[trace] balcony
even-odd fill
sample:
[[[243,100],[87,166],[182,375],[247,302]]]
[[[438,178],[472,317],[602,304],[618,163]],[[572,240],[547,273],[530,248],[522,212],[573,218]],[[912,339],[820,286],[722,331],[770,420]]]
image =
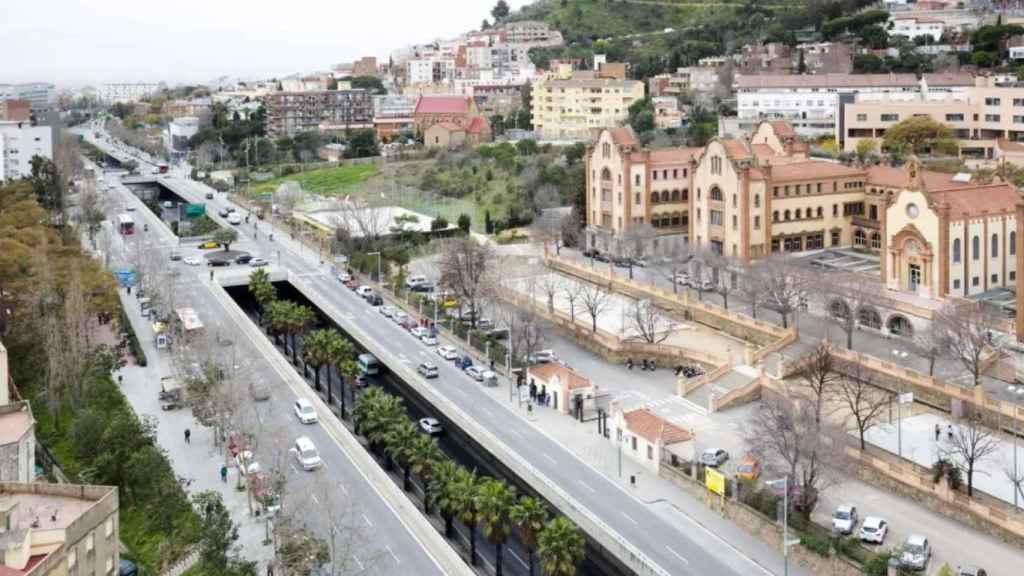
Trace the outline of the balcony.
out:
[[[880,221],[871,219],[863,216],[858,215],[854,215],[851,219],[852,224],[855,226],[874,229],[880,229]]]

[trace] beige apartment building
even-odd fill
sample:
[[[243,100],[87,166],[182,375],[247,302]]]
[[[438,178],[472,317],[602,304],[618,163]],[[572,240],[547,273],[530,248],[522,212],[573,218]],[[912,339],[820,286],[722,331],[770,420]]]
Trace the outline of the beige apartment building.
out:
[[[1009,161],[1024,164],[1024,130],[1024,86],[998,85],[993,78],[979,77],[973,86],[958,92],[872,93],[858,94],[855,101],[845,106],[842,138],[844,150],[854,151],[861,140],[872,139],[880,143],[888,129],[899,122],[915,116],[927,116],[952,128],[959,143],[961,156],[966,158],[989,159],[1004,158]]]
[[[630,105],[644,98],[644,84],[640,81],[598,77],[591,72],[577,72],[569,78],[550,78],[539,81],[533,85],[531,108],[534,129],[544,140],[567,140],[584,141],[592,139],[594,130],[619,126],[627,119]]]
[[[39,483],[0,483],[0,574],[31,576],[104,576],[117,574],[119,565],[119,501],[116,487]]]
[[[861,167],[808,158],[808,147],[785,121],[761,122],[750,139],[717,138],[701,149],[682,148],[642,150],[629,127],[603,131],[587,155],[587,248],[618,254],[631,231],[649,223],[656,233],[649,253],[664,254],[686,245],[746,261],[777,253],[797,253],[832,248],[855,248],[876,253],[881,257],[880,280],[890,289],[912,293],[923,298],[942,298],[948,295],[968,296],[1016,285],[1018,221],[1015,212],[1020,196],[1014,187],[1006,183],[977,184],[952,175],[923,171],[915,159],[899,169],[885,166]]]

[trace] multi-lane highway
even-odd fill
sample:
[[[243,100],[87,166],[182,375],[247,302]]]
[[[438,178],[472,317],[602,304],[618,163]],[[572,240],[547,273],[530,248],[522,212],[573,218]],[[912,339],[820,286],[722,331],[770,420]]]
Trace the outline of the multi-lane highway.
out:
[[[771,573],[781,567],[781,556],[766,561],[763,549],[758,563],[681,512],[667,517],[636,498],[615,482],[584,463],[563,446],[524,421],[509,405],[497,401],[450,363],[439,362],[440,378],[430,382],[434,390],[457,410],[471,418],[509,453],[528,464],[545,486],[556,487],[571,500],[573,507],[597,521],[602,530],[645,559],[651,573],[679,575],[690,574],[742,575]],[[332,319],[372,350],[383,350],[385,358],[412,368],[421,358],[436,357],[396,324],[385,321],[359,297],[339,284],[319,262],[319,257],[289,241],[285,232],[277,232],[275,242],[267,239],[267,223],[261,221],[259,239],[253,239],[251,226],[240,227],[246,240],[238,247],[270,261],[273,267],[288,271],[308,288],[317,304],[331,315]],[[205,198],[209,188],[199,182],[174,177],[169,184],[189,201],[206,202],[210,212],[232,204],[224,195],[217,194],[212,202]]]

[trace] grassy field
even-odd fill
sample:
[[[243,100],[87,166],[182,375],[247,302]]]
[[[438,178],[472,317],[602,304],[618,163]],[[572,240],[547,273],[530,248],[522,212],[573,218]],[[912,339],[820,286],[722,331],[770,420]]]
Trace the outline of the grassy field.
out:
[[[351,166],[340,166],[299,173],[254,184],[251,189],[251,196],[257,196],[273,193],[283,182],[294,181],[300,184],[304,192],[326,196],[336,195],[347,191],[354,186],[364,182],[378,172],[377,167],[373,165],[355,165]]]

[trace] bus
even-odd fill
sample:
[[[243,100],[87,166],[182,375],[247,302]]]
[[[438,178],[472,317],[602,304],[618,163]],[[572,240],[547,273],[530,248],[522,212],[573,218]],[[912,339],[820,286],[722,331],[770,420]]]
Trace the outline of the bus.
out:
[[[357,364],[363,375],[372,376],[380,373],[380,364],[376,357],[368,353],[364,353],[357,356]]]
[[[118,214],[118,230],[121,235],[132,235],[134,232],[134,222],[131,216],[127,214]]]

